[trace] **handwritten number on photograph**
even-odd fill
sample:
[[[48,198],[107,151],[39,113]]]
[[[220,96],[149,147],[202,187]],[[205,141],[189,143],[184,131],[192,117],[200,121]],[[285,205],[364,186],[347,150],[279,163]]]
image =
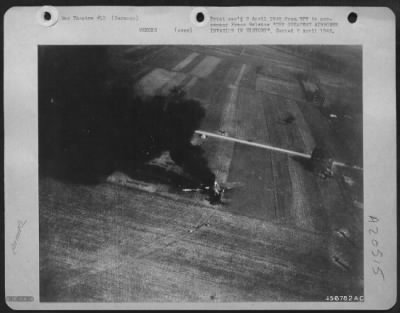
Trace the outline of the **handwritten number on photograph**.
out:
[[[382,268],[382,263],[384,254],[383,253],[379,247],[379,228],[378,224],[380,220],[377,217],[373,216],[369,216],[368,221],[369,225],[368,230],[368,234],[370,235],[371,253],[372,254],[374,258],[373,259],[372,270],[374,274],[375,275],[381,277],[382,280],[385,280],[385,277],[384,272]]]

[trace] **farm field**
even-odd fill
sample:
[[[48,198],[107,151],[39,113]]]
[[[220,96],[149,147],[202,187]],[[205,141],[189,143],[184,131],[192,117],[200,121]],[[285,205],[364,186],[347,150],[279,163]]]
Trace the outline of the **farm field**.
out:
[[[41,301],[82,302],[157,302],[322,301],[329,295],[363,295],[363,182],[362,172],[339,168],[333,177],[323,179],[310,170],[305,163],[286,154],[209,137],[200,141],[209,165],[219,183],[236,187],[226,191],[220,204],[211,205],[204,194],[184,191],[169,183],[173,177],[185,174],[165,155],[130,174],[115,172],[98,185],[74,184],[48,177],[40,177],[39,185],[40,209],[40,286]],[[336,161],[362,166],[362,113],[361,48],[357,46],[333,46],[329,48],[317,46],[117,46],[108,48],[109,58],[117,76],[143,97],[168,94],[176,86],[185,91],[187,98],[199,101],[207,112],[199,127],[205,131],[310,154],[316,146],[324,145]],[[312,85],[320,91],[322,100],[308,99],[306,87]]]

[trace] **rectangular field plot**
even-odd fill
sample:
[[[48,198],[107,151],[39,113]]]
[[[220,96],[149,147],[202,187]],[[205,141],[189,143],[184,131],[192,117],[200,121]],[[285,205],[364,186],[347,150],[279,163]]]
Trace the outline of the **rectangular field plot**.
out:
[[[211,74],[217,66],[220,63],[221,59],[213,56],[206,56],[191,72],[191,74],[198,77],[204,78]]]

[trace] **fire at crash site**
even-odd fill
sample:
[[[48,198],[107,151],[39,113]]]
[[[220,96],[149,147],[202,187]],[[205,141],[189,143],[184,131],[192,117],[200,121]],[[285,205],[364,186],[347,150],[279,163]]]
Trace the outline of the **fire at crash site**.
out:
[[[327,295],[346,295],[363,296],[363,181],[362,46],[271,45],[227,46],[160,46],[138,45],[134,46],[39,46],[39,138],[40,302],[128,302],[165,301],[169,302],[302,301],[324,301]]]

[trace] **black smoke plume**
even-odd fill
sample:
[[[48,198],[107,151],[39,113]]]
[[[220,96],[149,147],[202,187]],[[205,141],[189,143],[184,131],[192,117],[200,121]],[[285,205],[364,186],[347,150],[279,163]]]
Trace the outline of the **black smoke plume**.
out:
[[[101,46],[40,46],[39,51],[39,169],[41,175],[48,175],[62,179],[79,183],[97,183],[115,170],[126,171],[126,162],[132,168],[143,166],[145,162],[159,156],[165,151],[169,151],[174,162],[179,165],[199,184],[212,185],[215,179],[214,174],[209,169],[201,148],[190,143],[194,130],[198,128],[205,112],[200,102],[186,98],[184,93],[176,89],[167,96],[158,96],[144,98],[134,95],[128,78],[122,77],[109,64],[109,57],[106,48]]]

